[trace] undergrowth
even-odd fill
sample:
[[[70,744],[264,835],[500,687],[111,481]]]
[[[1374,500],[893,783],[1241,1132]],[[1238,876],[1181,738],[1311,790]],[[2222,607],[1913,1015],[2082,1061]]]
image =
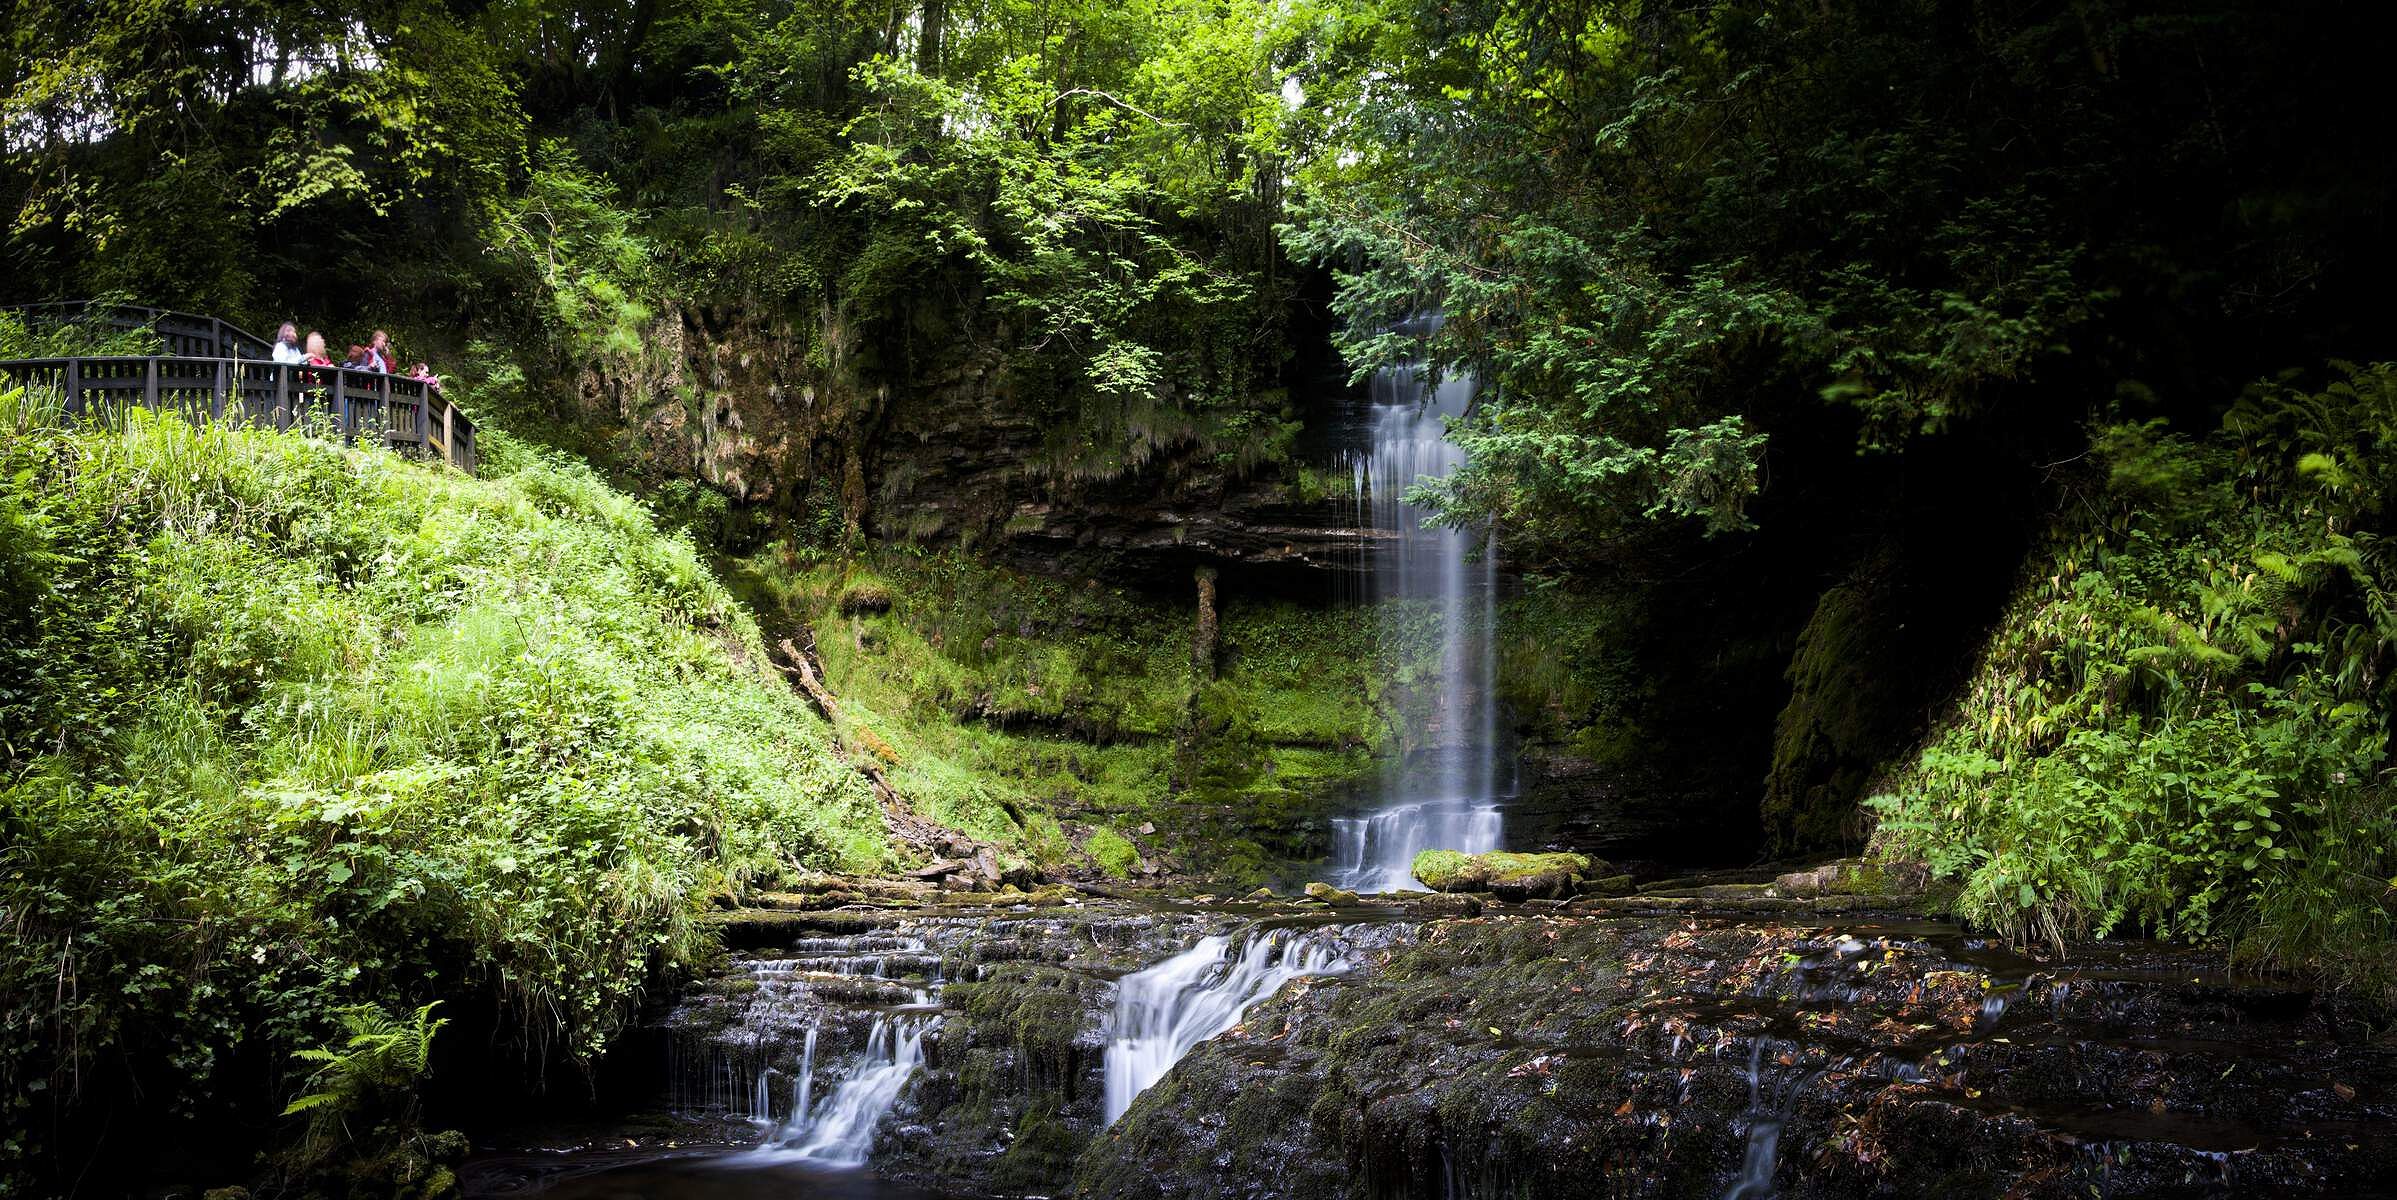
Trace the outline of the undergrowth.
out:
[[[487,479],[305,437],[192,426],[135,409],[118,428],[68,431],[19,391],[0,404],[0,970],[0,1083],[9,1156],[38,1155],[41,1139],[85,1137],[116,1106],[210,1120],[221,1110],[276,1112],[301,1089],[288,1053],[321,1043],[366,1005],[402,1013],[443,997],[491,997],[501,1038],[531,1063],[591,1060],[631,1015],[653,970],[697,949],[694,912],[703,896],[793,868],[873,868],[888,860],[878,809],[854,773],[827,754],[826,729],[769,669],[756,625],[683,540],[661,536],[642,507],[589,474],[489,433]]]
[[[2251,389],[2215,436],[2195,441],[2147,423],[2099,430],[2092,451],[2104,473],[2071,501],[2054,544],[1999,626],[1957,712],[1888,795],[1877,798],[1882,853],[1924,857],[1939,875],[1962,880],[1962,914],[2027,940],[2133,930],[2228,945],[2242,963],[2319,968],[2385,996],[2396,994],[2397,832],[2387,763],[2397,631],[2397,549],[2386,538],[2397,482],[2397,367],[2346,368],[2318,394],[2282,382]]]

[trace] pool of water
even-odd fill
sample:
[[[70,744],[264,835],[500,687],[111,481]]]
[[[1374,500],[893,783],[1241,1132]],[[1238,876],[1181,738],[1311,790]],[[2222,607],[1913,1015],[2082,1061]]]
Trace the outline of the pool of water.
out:
[[[554,1200],[975,1200],[959,1194],[931,1191],[880,1178],[868,1169],[830,1169],[788,1161],[769,1161],[747,1152],[704,1152],[663,1155],[583,1151],[565,1154],[513,1156],[472,1163],[463,1184],[467,1198],[532,1197]]]

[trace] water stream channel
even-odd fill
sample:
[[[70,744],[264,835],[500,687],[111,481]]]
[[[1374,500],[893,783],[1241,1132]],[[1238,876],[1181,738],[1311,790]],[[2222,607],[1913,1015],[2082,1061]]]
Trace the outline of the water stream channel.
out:
[[[2383,1195],[2397,1178],[2397,1054],[2335,997],[2226,973],[2205,955],[2136,944],[2082,948],[2070,960],[2015,952],[1941,923],[1847,905],[1719,898],[1700,888],[1624,901],[1439,910],[1443,897],[1326,905],[1108,900],[739,914],[726,926],[737,958],[657,1022],[666,1083],[650,1112],[576,1138],[485,1155],[467,1176],[471,1194],[658,1197],[1115,1195],[1799,1197],[1920,1194],[1946,1180],[1972,1195]]]

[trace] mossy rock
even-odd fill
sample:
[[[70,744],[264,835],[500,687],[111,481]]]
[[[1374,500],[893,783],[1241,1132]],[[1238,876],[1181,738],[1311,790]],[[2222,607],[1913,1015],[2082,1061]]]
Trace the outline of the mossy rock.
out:
[[[1327,883],[1317,881],[1306,884],[1305,893],[1308,898],[1330,904],[1353,904],[1359,902],[1359,895],[1355,892],[1337,888]]]
[[[891,591],[884,585],[874,582],[862,582],[851,585],[842,592],[838,603],[840,611],[845,615],[857,616],[882,614],[892,610],[894,599]]]
[[[1471,855],[1456,851],[1432,850],[1419,853],[1411,867],[1417,880],[1436,892],[1489,892],[1505,899],[1560,899],[1573,895],[1582,879],[1593,872],[1595,864],[1586,856],[1570,853],[1529,853],[1495,852]]]
[[[1406,910],[1412,915],[1431,918],[1469,918],[1481,916],[1485,904],[1479,896],[1465,893],[1451,894],[1437,892],[1410,896],[1406,902]]]
[[[1770,894],[1784,897],[1807,898],[1826,896],[1904,896],[1922,893],[1928,882],[1928,870],[1921,863],[1888,863],[1851,858],[1834,861],[1805,871],[1783,874],[1774,881]]]
[[[1083,844],[1082,851],[1094,864],[1109,875],[1119,879],[1128,878],[1139,865],[1141,856],[1132,842],[1112,829],[1102,827],[1091,834]]]

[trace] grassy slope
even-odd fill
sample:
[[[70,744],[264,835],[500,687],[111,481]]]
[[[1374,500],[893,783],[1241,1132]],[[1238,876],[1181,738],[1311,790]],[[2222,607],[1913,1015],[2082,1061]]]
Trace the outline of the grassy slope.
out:
[[[134,1096],[176,1110],[279,1103],[298,1087],[287,1053],[320,1040],[343,1005],[410,1006],[438,996],[497,994],[529,1043],[588,1057],[627,1018],[652,968],[694,949],[692,915],[702,894],[792,867],[872,869],[889,856],[872,797],[827,751],[827,731],[768,668],[756,625],[681,540],[660,536],[641,507],[578,469],[535,460],[496,437],[486,480],[300,437],[191,428],[136,413],[121,432],[62,433],[14,400],[0,406],[0,876],[0,1125],[26,1131]],[[7,1152],[40,1154],[35,1133],[10,1133]]]
[[[1125,872],[1146,856],[1243,883],[1261,878],[1283,859],[1319,852],[1325,814],[1373,774],[1373,752],[1390,741],[1371,623],[1355,615],[1280,603],[1229,603],[1223,612],[1219,676],[1203,686],[1190,661],[1191,613],[1188,608],[1132,593],[1016,574],[953,556],[921,557],[894,552],[867,559],[802,564],[768,554],[743,563],[736,580],[767,620],[804,620],[814,629],[831,684],[889,754],[894,784],[926,813],[963,830],[1013,843],[1045,865]]]

